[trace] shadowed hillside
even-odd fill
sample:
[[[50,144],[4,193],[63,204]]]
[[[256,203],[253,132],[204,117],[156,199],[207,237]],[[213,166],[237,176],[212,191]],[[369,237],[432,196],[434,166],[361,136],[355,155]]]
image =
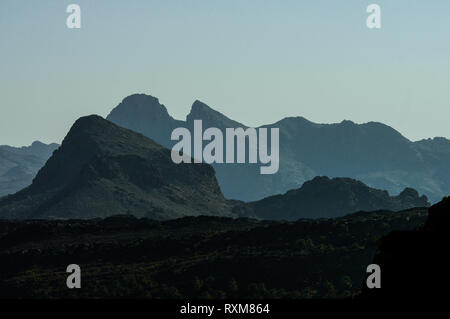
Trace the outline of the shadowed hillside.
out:
[[[89,218],[131,213],[137,216],[145,216],[157,219],[165,219],[191,215],[205,215],[232,216],[227,202],[224,198],[216,181],[214,171],[208,164],[191,165],[183,164],[177,165],[172,162],[169,151],[142,135],[120,127],[97,116],[88,116],[77,120],[58,149],[39,172],[31,185],[18,193],[0,200],[0,218]]]

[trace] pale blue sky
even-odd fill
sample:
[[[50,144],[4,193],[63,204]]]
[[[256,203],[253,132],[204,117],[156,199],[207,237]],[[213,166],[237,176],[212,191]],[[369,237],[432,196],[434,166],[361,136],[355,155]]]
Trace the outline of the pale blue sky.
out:
[[[274,122],[286,116],[303,116],[315,122],[328,123],[348,119],[357,122],[380,121],[393,127],[412,140],[438,136],[450,137],[450,0],[425,1],[403,0],[368,1],[358,0],[286,0],[274,1],[252,0],[143,1],[83,0],[44,0],[36,1],[0,0],[0,144],[25,145],[37,139],[47,142],[60,142],[74,121],[81,116],[95,113],[104,116],[126,96],[135,93],[145,93],[157,96],[175,118],[184,119],[195,99],[199,99],[232,118],[252,126]],[[365,24],[367,4],[378,3],[382,10],[382,30],[368,30]],[[71,3],[80,4],[82,12],[82,29],[69,31],[66,26],[66,6]]]

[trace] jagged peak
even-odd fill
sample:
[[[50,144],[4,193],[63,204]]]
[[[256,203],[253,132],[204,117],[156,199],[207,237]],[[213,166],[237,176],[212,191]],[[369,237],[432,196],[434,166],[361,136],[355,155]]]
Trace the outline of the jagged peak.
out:
[[[199,110],[216,111],[209,106],[205,103],[197,99],[197,100],[194,101],[191,108],[191,112],[195,110]]]
[[[212,121],[216,122],[215,124],[228,127],[246,127],[242,124],[229,118],[220,112],[215,110],[209,106],[205,103],[199,100],[195,100],[195,101],[192,105],[190,113],[186,116],[186,122],[192,122],[197,119],[201,119],[205,121]]]
[[[192,118],[199,115],[213,115],[223,117],[228,119],[226,116],[212,108],[205,103],[200,101],[201,100],[195,100],[191,107],[190,113],[187,116],[187,121]]]

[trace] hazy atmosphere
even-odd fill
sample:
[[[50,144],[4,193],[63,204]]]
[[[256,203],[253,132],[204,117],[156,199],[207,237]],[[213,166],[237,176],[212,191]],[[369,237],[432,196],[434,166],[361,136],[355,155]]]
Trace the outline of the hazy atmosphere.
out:
[[[440,136],[450,137],[449,79],[450,27],[450,1],[360,1],[164,1],[33,1],[1,0],[0,8],[0,144],[27,145],[36,140],[59,143],[77,118],[89,114],[107,115],[125,96],[135,93],[145,93],[158,97],[175,118],[184,119],[195,99],[199,99],[232,118],[251,126],[274,122],[286,116],[302,116],[319,123],[339,122],[346,119],[359,123],[377,121],[390,125],[412,140]],[[382,12],[382,29],[372,31],[366,27],[366,6],[373,2],[380,4]],[[81,6],[81,29],[67,29],[66,24],[66,6],[75,2]]]
[[[0,0],[0,302],[11,300],[14,314],[21,308],[14,300],[31,301],[34,310],[46,300],[98,300],[103,315],[106,302],[129,313],[129,307],[119,301],[141,300],[132,305],[171,318],[290,318],[310,305],[314,315],[326,308],[335,315],[339,307],[362,317],[370,303],[383,314],[397,304],[403,315],[409,307],[415,312],[429,301],[446,301],[450,282],[445,269],[450,230],[450,0],[27,0]]]

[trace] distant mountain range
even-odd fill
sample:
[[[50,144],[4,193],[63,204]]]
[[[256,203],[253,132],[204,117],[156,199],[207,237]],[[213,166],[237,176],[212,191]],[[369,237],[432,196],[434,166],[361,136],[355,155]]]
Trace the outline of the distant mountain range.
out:
[[[387,192],[370,188],[360,182],[346,178],[336,178],[318,177],[306,183],[299,189],[251,203],[225,199],[216,179],[214,169],[208,164],[174,164],[170,155],[171,151],[140,134],[118,126],[98,116],[93,115],[77,120],[65,138],[60,148],[56,150],[36,176],[31,185],[15,194],[0,199],[0,218],[57,219],[106,217],[119,214],[128,214],[160,220],[172,219],[185,216],[209,215],[225,217],[252,217],[275,220],[296,220],[300,218],[336,217],[363,210],[400,210],[415,207],[428,206],[427,197],[418,195],[416,190],[406,189],[399,196],[390,197]]]
[[[35,140],[30,146],[18,148],[4,145],[0,146],[0,197],[10,194],[13,194],[23,188],[30,185],[33,179],[37,173],[54,151],[58,148],[59,144],[45,144]]]
[[[258,201],[235,206],[235,210],[239,215],[248,216],[254,216],[263,219],[289,220],[294,221],[303,218],[329,218],[340,217],[350,213],[362,211],[372,211],[383,210],[398,211],[418,207],[427,207],[429,204],[426,196],[420,196],[415,189],[407,188],[397,196],[389,196],[389,192],[371,188],[359,181],[348,178],[337,178],[331,179],[327,177],[317,177],[312,180],[305,182],[301,188],[289,191],[282,195],[274,195]]]
[[[371,122],[364,124],[356,124],[350,121],[345,121],[335,124],[317,124],[300,117],[289,117],[264,127],[275,127],[280,129],[280,171],[273,175],[259,175],[259,164],[213,164],[220,185],[225,197],[238,200],[253,201],[294,189],[316,176],[347,177],[359,180],[374,188],[385,189],[392,194],[398,194],[407,187],[412,187],[425,194],[435,203],[450,192],[450,141],[444,138],[436,138],[413,142],[407,139],[394,129],[381,123]],[[243,127],[247,126],[226,117],[200,101],[195,101],[185,121],[179,121],[170,116],[165,106],[159,103],[157,98],[142,94],[136,94],[126,98],[108,115],[107,119],[119,125],[143,134],[170,149],[175,143],[169,139],[172,131],[175,127],[192,127],[194,119],[203,119],[203,127]]]

